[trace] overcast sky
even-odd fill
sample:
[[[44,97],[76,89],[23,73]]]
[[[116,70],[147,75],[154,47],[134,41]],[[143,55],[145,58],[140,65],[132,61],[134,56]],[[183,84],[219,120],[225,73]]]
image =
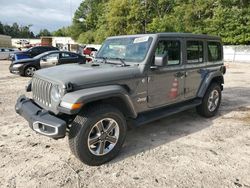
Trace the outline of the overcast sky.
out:
[[[64,26],[67,26],[71,24],[71,12],[73,17],[75,11],[79,6],[82,0],[0,0],[0,21],[5,24],[12,24],[15,22],[22,25],[27,25],[32,24],[31,30],[37,34],[41,29],[48,29],[49,31],[53,31]]]

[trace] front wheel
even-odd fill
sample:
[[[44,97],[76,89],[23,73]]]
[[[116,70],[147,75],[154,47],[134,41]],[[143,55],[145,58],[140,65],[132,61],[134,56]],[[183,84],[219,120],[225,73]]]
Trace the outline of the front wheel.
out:
[[[205,117],[211,117],[215,115],[216,115],[217,112],[220,105],[221,99],[221,89],[220,85],[216,83],[212,83],[208,89],[207,90],[202,100],[202,104],[197,107],[197,112],[201,115]]]
[[[37,69],[33,66],[30,66],[26,68],[24,74],[26,77],[32,77]]]
[[[98,105],[83,111],[78,115],[76,117],[73,122],[69,132],[69,145],[72,153],[84,163],[93,166],[100,165],[111,160],[118,154],[121,149],[124,142],[126,136],[126,132],[127,128],[125,119],[123,115],[120,111],[113,107],[109,105]]]

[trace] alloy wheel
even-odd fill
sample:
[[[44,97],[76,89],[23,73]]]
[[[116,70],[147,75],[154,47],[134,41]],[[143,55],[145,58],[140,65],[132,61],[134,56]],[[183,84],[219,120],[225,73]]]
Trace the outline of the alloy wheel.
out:
[[[212,112],[217,108],[219,101],[219,96],[220,98],[219,93],[217,90],[213,90],[209,95],[208,102],[208,109],[211,113]]]
[[[92,128],[89,134],[88,139],[88,145],[89,151],[93,154],[98,156],[107,154],[108,153],[114,148],[118,140],[119,136],[119,128],[118,124],[114,119],[110,118],[104,118],[96,123]]]
[[[26,75],[32,77],[33,76],[35,71],[36,71],[36,68],[34,67],[28,67],[26,70]]]

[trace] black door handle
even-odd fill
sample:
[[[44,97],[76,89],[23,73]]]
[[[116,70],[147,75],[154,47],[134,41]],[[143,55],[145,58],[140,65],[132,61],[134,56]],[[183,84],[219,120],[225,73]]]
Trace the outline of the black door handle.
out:
[[[198,72],[196,73],[199,73],[199,75],[202,71],[202,69],[200,69],[196,71]]]
[[[182,77],[186,74],[183,72],[177,72],[176,74],[175,72],[175,77]]]

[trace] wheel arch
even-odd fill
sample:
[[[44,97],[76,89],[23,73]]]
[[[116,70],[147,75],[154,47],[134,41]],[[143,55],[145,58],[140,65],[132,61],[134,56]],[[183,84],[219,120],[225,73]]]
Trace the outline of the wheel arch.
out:
[[[88,107],[93,105],[102,103],[103,104],[109,104],[115,107],[123,113],[125,117],[129,117],[134,118],[137,116],[137,113],[128,92],[125,87],[118,85],[108,85],[110,86],[105,86],[86,89],[80,90],[70,93],[66,94],[63,98],[62,101],[70,103],[83,103],[83,108],[73,112],[76,114],[81,110]]]
[[[210,73],[203,81],[199,89],[197,96],[202,98],[205,94],[207,90],[212,83],[218,83],[216,84],[220,85],[222,91],[223,90],[224,78],[221,72],[212,72],[214,73]]]
[[[23,73],[25,73],[26,69],[30,67],[35,67],[37,70],[40,69],[40,66],[36,64],[32,64],[30,63],[26,65],[23,67]]]

